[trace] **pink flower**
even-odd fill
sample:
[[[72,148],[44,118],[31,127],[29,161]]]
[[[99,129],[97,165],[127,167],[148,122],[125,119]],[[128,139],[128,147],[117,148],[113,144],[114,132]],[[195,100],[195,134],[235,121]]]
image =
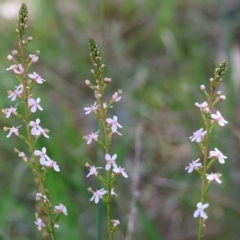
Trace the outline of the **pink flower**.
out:
[[[222,116],[220,112],[218,111],[217,110],[216,114],[211,114],[212,119],[216,120],[220,126],[223,126],[228,123]]]
[[[204,102],[199,104],[199,103],[196,102],[195,105],[200,108],[201,112],[206,106],[207,108],[208,104],[205,100]]]
[[[33,98],[29,98],[28,100],[28,104],[31,109],[31,112],[34,112],[32,113],[36,112],[37,109],[42,110],[44,110],[42,108],[39,104],[41,100],[42,99],[38,98],[35,100]]]
[[[112,99],[115,103],[116,102],[120,101],[121,97],[118,92],[115,92],[112,97]]]
[[[85,107],[84,110],[86,111],[85,114],[88,114],[92,112],[96,111],[99,106],[99,104],[98,106],[96,101],[93,106],[92,104],[91,107]]]
[[[207,131],[203,131],[203,128],[200,129],[193,133],[193,136],[189,137],[189,140],[190,138],[193,143],[193,141],[200,142],[201,142],[204,136],[206,135]]]
[[[41,165],[45,165],[46,161],[51,161],[51,160],[46,154],[46,148],[44,147],[43,146],[42,151],[38,150],[36,150],[34,151],[34,155],[39,157],[40,159],[40,163]]]
[[[42,194],[40,193],[36,193],[36,198],[37,202],[39,200],[41,200],[42,196]]]
[[[118,127],[122,128],[122,126],[116,121],[118,120],[117,116],[114,116],[113,119],[109,118],[106,119],[106,122],[110,125],[111,125],[112,132],[116,132]]]
[[[97,175],[97,169],[101,169],[103,167],[97,167],[94,166],[90,167],[90,169],[89,174],[85,177],[90,177],[88,176],[95,174],[93,175]]]
[[[49,137],[45,132],[45,130],[41,127],[39,126],[40,120],[41,119],[36,119],[35,123],[34,121],[30,121],[29,126],[33,127],[32,128],[31,131],[31,133],[33,136],[37,136],[43,134],[46,138],[50,138]]]
[[[203,202],[199,202],[197,205],[197,210],[195,211],[193,216],[195,217],[193,218],[197,218],[199,216],[203,218],[206,218],[206,212],[205,214],[204,209],[206,209],[209,205],[208,203],[204,204],[201,203]]]
[[[7,136],[6,135],[7,138],[11,136],[12,134],[12,133],[18,136],[19,136],[18,128],[22,127],[20,126],[16,127],[15,129],[14,125],[12,128],[8,128],[8,130],[10,130]]]
[[[216,147],[215,150],[216,151],[210,151],[209,159],[210,158],[217,158],[219,162],[219,163],[224,164],[225,162],[225,160],[223,160],[228,158],[222,154],[224,153],[220,152]]]
[[[39,57],[37,55],[31,54],[29,56],[31,59],[31,63],[33,63],[37,62]]]
[[[89,134],[86,136],[87,140],[87,144],[90,144],[94,138],[95,141],[99,140],[98,139],[98,134],[96,134],[100,131],[98,131],[95,133],[91,132],[93,133]]]
[[[93,201],[97,204],[99,202],[99,198],[100,200],[104,194],[106,194],[107,191],[103,189],[99,189],[101,190],[98,190],[94,192],[93,191],[93,195],[91,199],[89,200],[91,201],[95,200]]]
[[[24,73],[24,69],[22,65],[23,64],[15,65],[15,64],[6,69],[7,70],[13,70],[16,74],[21,75]]]
[[[42,219],[38,218],[37,217],[37,221],[35,223],[38,227],[39,232],[44,226],[45,228],[45,225]]]
[[[115,154],[111,157],[108,153],[107,155],[106,153],[105,158],[107,162],[106,166],[105,167],[105,168],[107,171],[110,170],[111,166],[112,166],[116,165],[115,160],[117,158],[117,154]]]
[[[10,108],[6,109],[6,118],[9,118],[13,112],[14,115],[17,115],[17,111],[16,113],[17,108],[16,107],[12,107],[12,105]]]
[[[114,172],[117,174],[115,175],[123,174],[121,175],[125,178],[128,178],[128,175],[125,173],[124,168],[118,167],[116,166],[118,165],[114,165],[113,173]]]
[[[206,174],[206,177],[210,182],[214,180],[220,184],[223,182],[218,178],[222,175],[218,173],[212,173],[210,174]]]
[[[19,86],[18,85],[14,91],[8,91],[10,92],[8,98],[12,99],[11,100],[11,101],[15,101],[17,97],[20,97],[23,91],[23,86],[21,83]]]
[[[115,227],[120,224],[120,221],[118,220],[111,220],[112,223],[114,227]]]
[[[52,160],[49,160],[45,161],[45,166],[49,167],[47,168],[52,168],[57,172],[61,171],[60,170],[60,169],[56,162]]]
[[[189,171],[187,172],[190,173],[195,169],[196,170],[198,170],[202,165],[203,164],[197,162],[201,159],[196,159],[198,160],[192,161],[192,163],[188,163],[190,164],[184,169]]]
[[[45,80],[41,78],[42,77],[35,72],[31,73],[33,74],[28,74],[28,76],[31,80],[32,79],[39,84],[42,84]]]
[[[55,206],[55,211],[58,213],[63,213],[64,215],[68,215],[66,207],[62,204],[59,204],[59,206]]]

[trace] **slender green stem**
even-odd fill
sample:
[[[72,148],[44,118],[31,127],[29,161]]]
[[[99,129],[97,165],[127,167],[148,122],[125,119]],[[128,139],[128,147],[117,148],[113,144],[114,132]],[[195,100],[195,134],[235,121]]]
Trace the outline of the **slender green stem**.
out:
[[[46,192],[43,181],[44,181],[40,171],[39,168],[39,162],[35,155],[34,154],[34,145],[29,124],[30,120],[29,119],[30,113],[28,103],[29,92],[27,86],[27,79],[26,74],[27,76],[26,67],[26,63],[25,59],[23,42],[22,35],[20,38],[20,52],[22,61],[22,65],[24,69],[23,80],[22,78],[23,92],[23,97],[25,112],[25,123],[27,135],[27,142],[29,146],[32,157],[34,161],[34,171],[38,180],[37,186],[41,193],[46,196]],[[47,215],[50,227],[50,235],[52,239],[52,240],[56,240],[55,232],[54,223],[52,219],[50,205],[47,205],[47,211],[44,211]]]
[[[112,205],[111,186],[111,170],[110,170],[108,171],[107,172],[107,218],[108,226],[109,240],[113,240],[113,233],[111,228],[112,212],[111,205]],[[105,151],[107,155],[109,153],[110,143],[109,135],[107,131],[106,115],[106,111],[104,108],[104,104],[102,98],[100,99],[100,103],[101,121],[104,132],[105,140]],[[103,91],[101,81],[101,76],[99,73],[97,79],[99,87],[100,94],[103,96]]]
[[[203,168],[202,177],[201,175],[202,180],[201,187],[201,200],[202,204],[204,204],[206,193],[205,194],[206,182],[206,177],[207,165],[208,151],[209,139],[211,123],[211,118],[209,115],[206,120],[206,131],[207,131],[204,145]],[[199,221],[198,238],[198,240],[201,240],[203,236],[203,218],[201,217]],[[211,93],[209,97],[209,100],[208,105],[211,112],[212,109],[214,90],[215,89],[211,88]]]

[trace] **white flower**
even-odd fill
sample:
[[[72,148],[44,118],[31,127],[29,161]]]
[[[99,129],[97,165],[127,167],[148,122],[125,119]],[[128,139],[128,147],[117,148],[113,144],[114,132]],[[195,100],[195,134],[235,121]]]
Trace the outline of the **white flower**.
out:
[[[22,127],[20,126],[16,127],[15,129],[14,125],[12,128],[8,128],[8,130],[10,130],[7,136],[6,135],[7,138],[11,136],[12,134],[12,133],[18,136],[19,135],[18,128]]]
[[[39,232],[44,226],[45,228],[45,225],[42,219],[38,218],[37,217],[37,221],[35,223],[38,227]]]
[[[48,168],[52,168],[57,172],[61,171],[60,170],[59,166],[57,165],[56,161],[51,160],[47,160],[46,162],[45,160],[45,166],[50,167]]]
[[[95,141],[97,141],[98,137],[98,132],[100,131],[98,131],[94,133],[93,132],[90,134],[89,134],[86,136],[87,144],[90,144],[94,138]]]
[[[119,174],[123,174],[121,175],[125,178],[128,178],[128,175],[125,173],[124,168],[118,167],[117,166],[117,165],[112,166],[114,167],[113,172],[114,172],[118,175]]]
[[[19,86],[18,85],[14,91],[8,91],[10,92],[8,98],[12,99],[11,100],[11,101],[15,101],[17,97],[20,97],[23,91],[23,86],[21,83]]]
[[[58,224],[54,224],[54,228],[57,229],[59,228],[59,225]]]
[[[206,177],[210,182],[214,180],[220,184],[223,182],[218,178],[222,175],[218,173],[212,173],[210,174],[206,174]]]
[[[220,112],[218,111],[217,110],[216,114],[211,114],[212,119],[216,120],[220,126],[223,126],[228,123],[222,116]]]
[[[66,207],[62,204],[59,204],[59,206],[55,206],[55,210],[57,213],[61,213],[61,211],[64,215],[68,215]]]
[[[105,158],[107,162],[106,166],[105,167],[105,168],[107,171],[110,170],[111,166],[112,166],[116,165],[115,160],[117,158],[117,154],[115,154],[111,157],[108,153],[107,155],[106,153]]]
[[[39,118],[34,122],[35,121],[30,121],[29,126],[32,127],[31,132],[31,133],[34,137],[36,134],[36,136],[40,134],[39,130],[39,126],[40,120]]]
[[[31,80],[32,79],[39,84],[42,84],[45,80],[41,78],[42,77],[35,72],[31,73],[33,74],[28,74],[28,76]]]
[[[120,221],[118,220],[111,220],[112,223],[114,227],[115,227],[120,224]]]
[[[193,216],[195,217],[193,218],[197,218],[199,216],[203,218],[206,218],[206,212],[205,214],[204,209],[206,209],[209,205],[208,203],[204,204],[201,203],[203,202],[199,202],[197,205],[197,210],[195,211]]]
[[[112,99],[115,103],[116,102],[120,101],[121,97],[118,92],[116,92],[112,95]]]
[[[99,202],[99,198],[100,200],[104,194],[106,194],[107,191],[103,189],[99,189],[101,190],[98,190],[94,192],[93,191],[93,195],[91,199],[89,200],[91,201],[95,200],[93,201],[97,204]]]
[[[111,191],[111,195],[116,195],[116,196],[118,195],[114,192],[114,188],[112,188]]]
[[[85,114],[88,114],[95,111],[99,106],[99,104],[98,106],[96,101],[93,106],[92,104],[91,107],[85,107],[84,110],[86,111]]]
[[[224,153],[220,152],[216,147],[215,150],[216,151],[210,151],[210,155],[209,158],[217,158],[219,162],[219,163],[224,164],[225,162],[224,158],[225,160],[227,157],[222,154]]]
[[[191,162],[193,163],[189,163],[189,165],[184,169],[189,171],[187,172],[190,173],[194,170],[198,170],[202,165],[203,164],[197,162],[201,159],[197,159],[197,160]]]
[[[6,118],[9,118],[13,112],[14,116],[15,115],[18,113],[16,112],[17,108],[16,107],[12,107],[12,105],[10,108],[6,109]]]
[[[42,108],[39,104],[41,100],[42,99],[38,98],[35,100],[33,98],[29,98],[28,100],[28,104],[31,109],[31,112],[34,112],[32,113],[36,112],[37,109],[42,110],[44,110]]]
[[[41,200],[42,194],[40,193],[36,193],[36,200]]]
[[[97,169],[101,169],[103,167],[97,167],[94,166],[90,167],[90,169],[89,174],[85,177],[90,177],[88,176],[95,174],[93,175],[97,175]]]
[[[111,128],[112,132],[116,132],[118,127],[122,128],[122,126],[116,121],[118,120],[117,116],[114,116],[113,119],[109,118],[106,119],[106,122],[111,125]]]
[[[202,128],[198,130],[193,133],[193,136],[189,137],[189,140],[190,138],[192,142],[195,141],[197,142],[201,142],[204,136],[206,135],[207,131],[203,131],[203,128]]]
[[[199,103],[196,102],[195,105],[200,108],[201,112],[206,106],[207,108],[208,104],[205,100],[204,102],[199,104]]]
[[[46,154],[46,148],[44,147],[43,146],[42,151],[38,150],[36,150],[34,151],[34,155],[40,157],[40,163],[41,165],[45,165],[46,161],[51,161],[51,160]]]

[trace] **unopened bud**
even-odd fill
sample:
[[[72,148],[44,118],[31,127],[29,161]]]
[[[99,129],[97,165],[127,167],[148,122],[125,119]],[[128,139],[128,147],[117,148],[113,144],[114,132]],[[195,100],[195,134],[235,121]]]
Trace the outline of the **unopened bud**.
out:
[[[8,55],[7,58],[10,62],[11,61],[15,58],[13,58],[12,55]]]
[[[88,86],[92,83],[88,80],[85,80],[85,84]]]
[[[208,114],[209,112],[210,114],[210,109],[207,107],[203,109],[203,112]]]
[[[101,94],[97,94],[96,96],[97,98],[101,98],[103,96]]]
[[[32,38],[31,36],[26,39],[30,42],[33,40],[33,36]]]
[[[17,55],[18,53],[18,51],[17,50],[13,50],[12,53],[13,55]]]
[[[103,63],[101,66],[102,70],[105,66]]]
[[[210,78],[210,79],[211,84],[214,80],[213,78]]]
[[[219,98],[219,100],[223,101],[227,99],[226,98],[224,95],[221,95]]]
[[[20,32],[19,29],[16,29],[16,32],[19,33]]]
[[[91,69],[91,73],[94,74],[95,74],[95,70],[93,69]]]
[[[104,78],[104,82],[110,83],[111,82],[111,78]]]
[[[217,95],[221,95],[221,91],[217,91]]]
[[[35,54],[38,55],[40,55],[40,51],[38,50],[36,50]]]
[[[205,85],[201,85],[200,88],[203,92],[205,89]]]
[[[87,161],[85,165],[87,167],[91,167]]]

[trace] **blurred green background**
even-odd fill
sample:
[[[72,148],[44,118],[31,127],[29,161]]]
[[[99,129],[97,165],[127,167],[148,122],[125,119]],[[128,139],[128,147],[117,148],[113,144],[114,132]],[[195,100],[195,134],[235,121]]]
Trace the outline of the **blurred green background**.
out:
[[[225,127],[218,127],[211,140],[211,148],[218,147],[228,158],[224,165],[216,164],[212,170],[223,174],[221,185],[214,183],[207,199],[210,205],[204,239],[240,240],[240,202],[239,144],[240,132],[239,126],[240,52],[240,2],[236,0],[215,1],[179,0],[162,1],[158,0],[109,0],[89,1],[72,0],[64,1],[28,0],[29,14],[28,30],[26,36],[33,36],[34,40],[27,49],[29,53],[34,53],[37,49],[41,51],[40,60],[31,68],[47,80],[44,84],[36,87],[33,92],[42,99],[41,105],[45,110],[32,116],[41,118],[41,126],[50,129],[50,139],[41,138],[38,147],[45,146],[50,157],[57,161],[61,169],[61,173],[51,172],[47,179],[47,184],[53,204],[63,203],[68,208],[68,216],[61,216],[57,239],[106,240],[106,222],[104,205],[90,202],[91,195],[87,190],[88,186],[97,189],[101,187],[94,177],[86,178],[88,171],[84,165],[87,161],[97,166],[104,165],[104,153],[96,147],[95,143],[87,146],[81,137],[99,128],[94,115],[85,115],[83,108],[94,103],[93,93],[84,84],[85,79],[93,80],[88,49],[88,38],[94,38],[100,46],[103,61],[106,66],[105,77],[112,77],[112,83],[108,88],[106,100],[118,89],[123,89],[123,99],[109,112],[109,116],[117,115],[123,128],[121,132],[123,136],[114,137],[112,152],[118,154],[118,163],[125,167],[129,179],[120,178],[115,187],[118,197],[114,197],[114,218],[120,220],[121,224],[115,235],[115,240],[189,240],[196,239],[198,221],[192,217],[196,204],[200,198],[200,180],[196,173],[189,174],[184,170],[189,161],[195,160],[201,156],[197,144],[191,143],[189,137],[195,131],[203,126],[198,109],[194,104],[206,100],[199,87],[202,83],[207,86],[214,69],[221,61],[227,59],[229,63],[229,70],[220,89],[228,99],[217,106],[229,124]],[[26,165],[13,151],[14,147],[26,152],[26,146],[16,137],[6,138],[6,133],[2,131],[0,137],[0,240],[16,239],[20,240],[41,239],[40,233],[35,225],[35,188],[33,175]],[[0,0],[0,78],[1,82],[0,105],[2,109],[14,104],[7,97],[6,91],[19,84],[12,73],[4,70],[12,64],[5,57],[18,46],[15,30],[15,21],[21,1]],[[7,119],[1,114],[0,119],[1,127],[22,125],[17,118]]]

